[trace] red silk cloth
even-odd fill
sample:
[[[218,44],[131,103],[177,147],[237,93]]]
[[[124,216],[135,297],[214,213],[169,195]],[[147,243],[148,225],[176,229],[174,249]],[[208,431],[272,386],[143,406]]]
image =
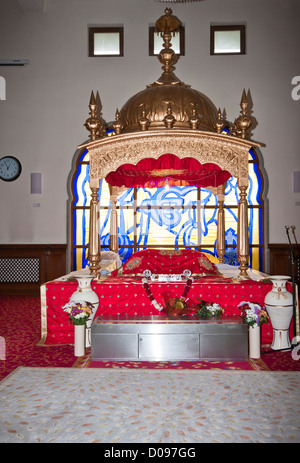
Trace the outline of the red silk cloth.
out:
[[[146,249],[133,253],[123,266],[122,269],[122,275],[129,274],[142,274],[146,270],[150,270],[154,274],[177,274],[181,275],[187,268],[194,274],[217,275],[217,268],[208,258],[205,254],[191,249],[175,250]],[[119,273],[115,271],[111,275],[116,275]]]
[[[214,303],[219,303],[225,311],[223,316],[240,315],[241,311],[236,307],[243,301],[255,302],[263,306],[265,296],[272,288],[272,284],[248,280],[237,283],[233,283],[229,278],[215,277],[203,277],[193,282],[188,296],[190,303],[196,302],[198,298]],[[147,315],[159,313],[150,302],[147,296],[140,277],[109,277],[102,282],[93,282],[92,287],[99,297],[99,305],[96,315],[111,315],[115,316],[122,315]],[[69,344],[74,342],[74,327],[69,324],[68,316],[62,309],[78,286],[77,281],[55,281],[46,283],[46,313],[41,316],[46,316],[47,326],[44,344],[48,345]],[[148,282],[151,290],[158,303],[165,305],[166,298],[180,297],[185,287],[185,282],[180,283],[176,282]],[[270,322],[261,326],[261,338],[262,344],[271,344],[273,337],[273,330]],[[287,287],[291,292],[291,284]]]
[[[108,174],[106,180],[111,186],[124,186],[128,188],[135,187],[144,187],[151,188],[164,186],[167,178],[169,186],[179,186],[216,187],[227,181],[232,176],[228,171],[224,171],[217,165],[213,163],[208,163],[202,164],[195,159],[191,158],[185,158],[181,159],[172,154],[164,154],[157,159],[149,158],[143,159],[135,165],[131,164],[124,164],[115,171]]]

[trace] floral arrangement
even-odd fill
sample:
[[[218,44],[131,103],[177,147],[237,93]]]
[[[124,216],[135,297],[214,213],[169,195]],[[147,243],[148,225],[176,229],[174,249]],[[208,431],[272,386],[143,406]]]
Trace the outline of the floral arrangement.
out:
[[[215,303],[209,303],[206,301],[197,298],[200,302],[201,303],[197,304],[198,309],[195,314],[200,317],[202,318],[206,318],[216,316],[221,316],[224,311],[224,310],[219,304]]]
[[[93,304],[89,302],[85,301],[74,301],[70,300],[64,307],[63,305],[63,309],[69,316],[69,321],[72,321],[73,325],[85,325],[90,315],[92,314]]]
[[[260,326],[264,323],[266,323],[269,321],[269,317],[265,309],[260,306],[260,305],[256,303],[252,303],[243,301],[238,306],[238,308],[242,311],[241,315],[248,325],[252,327],[256,326]]]

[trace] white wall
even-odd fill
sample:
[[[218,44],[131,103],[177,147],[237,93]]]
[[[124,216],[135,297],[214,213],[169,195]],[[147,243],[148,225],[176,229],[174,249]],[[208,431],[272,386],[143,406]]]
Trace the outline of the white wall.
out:
[[[114,120],[116,108],[120,108],[131,96],[159,77],[161,70],[157,58],[148,56],[148,29],[163,13],[166,6],[171,6],[174,14],[181,19],[186,29],[186,55],[179,60],[175,72],[180,79],[210,97],[217,107],[225,108],[230,121],[239,115],[239,104],[243,88],[250,89],[253,105],[253,112],[258,124],[253,133],[253,139],[266,144],[261,150],[264,167],[268,175],[269,225],[267,239],[270,243],[286,242],[285,225],[294,225],[300,242],[300,193],[293,193],[292,176],[294,171],[300,171],[300,132],[299,128],[300,100],[294,101],[291,96],[293,76],[300,75],[299,60],[300,29],[299,24],[300,0],[207,0],[195,3],[177,4],[158,3],[152,0],[55,0],[21,1],[38,5],[44,3],[45,11],[23,11],[16,0],[0,0],[0,58],[28,58],[31,64],[24,67],[0,67],[0,74],[6,80],[6,100],[0,100],[0,156],[15,155],[22,161],[23,174],[13,183],[0,182],[0,243],[65,243],[67,238],[67,180],[77,146],[86,140],[89,135],[83,125],[88,115],[88,104],[91,90],[99,91],[103,107],[103,118],[108,121]],[[125,56],[121,58],[88,58],[87,53],[87,25],[114,25],[123,24],[125,31]],[[211,24],[246,24],[247,52],[246,56],[209,56],[209,32]],[[43,195],[30,195],[30,172],[43,172]]]

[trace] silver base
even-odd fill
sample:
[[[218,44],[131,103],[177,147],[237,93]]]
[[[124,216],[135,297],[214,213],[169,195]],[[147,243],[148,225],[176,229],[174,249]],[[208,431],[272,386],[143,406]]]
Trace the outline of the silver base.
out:
[[[155,316],[120,317],[116,318],[96,317],[91,326],[91,360],[145,360],[149,361],[156,360],[164,361],[193,360],[207,360],[244,361],[248,360],[248,327],[241,318],[237,316],[206,320],[189,317],[168,318],[159,315]]]

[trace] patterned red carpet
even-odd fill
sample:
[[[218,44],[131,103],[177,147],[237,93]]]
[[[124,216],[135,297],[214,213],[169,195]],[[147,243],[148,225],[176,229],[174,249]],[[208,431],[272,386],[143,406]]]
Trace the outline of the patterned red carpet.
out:
[[[40,299],[38,296],[0,296],[0,311],[1,317],[0,334],[5,340],[5,360],[0,360],[0,379],[2,379],[19,366],[44,367],[71,367],[74,363],[76,359],[73,354],[73,346],[68,345],[64,346],[54,346],[48,347],[38,346],[41,335],[41,322]]]
[[[96,362],[91,360],[88,348],[84,357],[78,358],[74,356],[72,345],[46,346],[39,346],[41,331],[40,296],[0,296],[0,339],[1,343],[0,352],[0,381],[19,366],[36,367],[116,368],[173,369],[211,369],[234,370],[259,370],[282,371],[300,371],[300,360],[293,360],[291,351],[266,353],[262,355],[261,359],[255,360],[249,359],[249,362],[209,362],[205,361],[165,362],[148,362],[124,361],[120,362],[108,361]],[[262,351],[270,349],[262,347]]]

